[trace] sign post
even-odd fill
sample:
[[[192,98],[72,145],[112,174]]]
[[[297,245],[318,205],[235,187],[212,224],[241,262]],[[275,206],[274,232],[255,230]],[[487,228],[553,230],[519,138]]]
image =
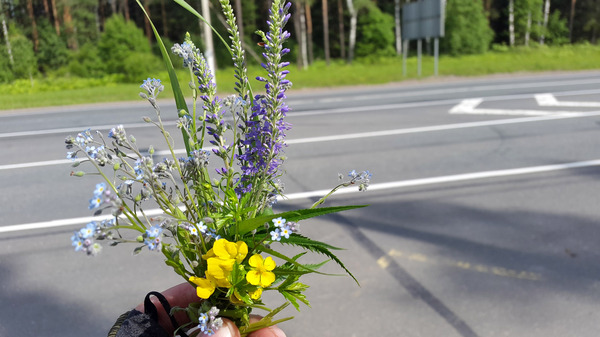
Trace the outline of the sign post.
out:
[[[434,75],[437,76],[438,72],[439,48],[439,38],[444,36],[445,6],[445,0],[418,0],[420,1],[405,4],[402,9],[402,39],[406,46],[403,51],[403,75],[406,76],[406,56],[408,52],[408,40],[417,40],[418,56],[418,76],[421,76],[421,39],[434,38]]]

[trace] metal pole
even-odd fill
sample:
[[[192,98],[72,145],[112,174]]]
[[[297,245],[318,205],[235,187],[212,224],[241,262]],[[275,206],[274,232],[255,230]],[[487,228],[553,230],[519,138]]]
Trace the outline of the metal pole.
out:
[[[209,0],[202,0],[201,4],[202,6],[202,15],[206,21],[203,26],[204,31],[205,47],[204,55],[207,61],[208,67],[212,71],[213,75],[213,80],[216,85],[216,68],[214,48],[213,40],[212,35],[212,30],[210,26],[211,22],[210,20],[211,16],[209,9]]]
[[[421,62],[422,44],[422,40],[420,39],[417,40],[417,44],[418,64],[418,77],[422,76],[421,75]]]
[[[434,76],[438,76],[438,71],[439,53],[439,38],[436,37],[434,40]]]
[[[409,41],[406,39],[405,39],[402,41],[403,45],[402,51],[403,55],[402,63],[403,67],[403,76],[406,77],[407,73],[406,66],[407,54],[408,56]]]

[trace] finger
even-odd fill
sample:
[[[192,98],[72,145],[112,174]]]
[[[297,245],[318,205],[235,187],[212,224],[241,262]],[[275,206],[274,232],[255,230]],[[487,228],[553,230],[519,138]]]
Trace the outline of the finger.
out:
[[[280,328],[275,325],[265,328],[261,329],[249,334],[248,337],[286,337],[285,333]]]
[[[161,293],[166,299],[172,307],[177,307],[186,308],[190,303],[199,301],[194,287],[188,283],[183,283],[166,290]],[[150,299],[157,309],[158,313],[158,322],[168,333],[172,333],[174,329],[168,316],[168,312],[165,311],[159,301],[154,296]],[[184,324],[190,321],[185,312],[179,311],[174,316],[179,324]],[[140,303],[135,309],[143,313],[145,309],[143,303]]]
[[[222,327],[217,330],[215,334],[211,335],[211,337],[240,337],[240,333],[238,328],[232,321],[227,319],[223,319],[223,323]],[[201,333],[200,333],[198,337],[206,337],[210,335],[208,335]]]
[[[264,328],[249,334],[248,337],[286,337],[285,333],[280,328],[275,325],[265,328]],[[251,323],[257,322],[261,320],[263,316],[255,315],[251,315],[250,320]]]

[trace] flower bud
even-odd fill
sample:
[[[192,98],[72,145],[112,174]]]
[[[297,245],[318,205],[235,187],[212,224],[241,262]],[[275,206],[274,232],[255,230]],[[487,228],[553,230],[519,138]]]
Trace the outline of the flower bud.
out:
[[[155,151],[152,145],[151,145],[148,150],[148,152],[150,155],[154,155]]]
[[[139,235],[136,239],[136,241],[141,243],[144,242],[144,237],[140,235],[140,237]]]
[[[150,117],[146,116],[144,116],[143,119],[144,122],[150,123],[152,121]]]
[[[73,176],[79,177],[83,177],[85,174],[85,172],[81,171],[74,172],[72,171],[70,175]]]
[[[113,170],[115,171],[119,170],[121,166],[120,163],[115,163],[113,166]]]

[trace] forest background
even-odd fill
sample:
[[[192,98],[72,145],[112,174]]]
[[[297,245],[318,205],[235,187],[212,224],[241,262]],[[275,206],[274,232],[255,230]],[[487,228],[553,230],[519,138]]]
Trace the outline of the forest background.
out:
[[[138,84],[148,76],[165,78],[158,48],[148,21],[134,0],[0,0],[0,20],[3,28],[0,37],[0,110],[33,106],[134,99]],[[600,33],[600,0],[446,0],[445,36],[440,39],[440,74],[461,76],[520,71],[597,69],[600,58],[600,48],[597,44]],[[402,74],[401,25],[401,8],[408,0],[293,0],[293,15],[287,28],[293,33],[288,60],[299,68],[289,76],[296,88],[392,82],[416,76],[415,41],[411,41],[407,75]],[[174,42],[181,43],[187,31],[202,51],[205,39],[202,23],[175,2],[167,0],[141,0],[143,5],[169,48]],[[264,27],[270,0],[232,0],[247,50],[249,63],[260,65],[261,46],[255,31]],[[202,13],[202,2],[209,3],[210,20],[222,36],[227,36],[218,0],[190,0],[189,4]],[[215,38],[215,58],[217,62],[217,82],[233,82],[232,76],[223,74],[231,63],[231,57]],[[432,74],[432,41],[424,40],[423,77]],[[259,66],[250,66],[250,73],[259,72]],[[26,99],[30,94],[36,94],[37,100]]]

